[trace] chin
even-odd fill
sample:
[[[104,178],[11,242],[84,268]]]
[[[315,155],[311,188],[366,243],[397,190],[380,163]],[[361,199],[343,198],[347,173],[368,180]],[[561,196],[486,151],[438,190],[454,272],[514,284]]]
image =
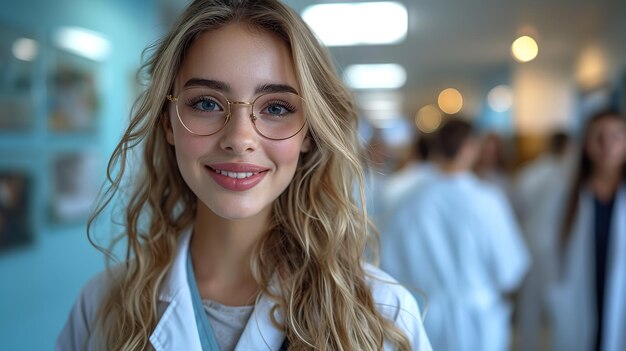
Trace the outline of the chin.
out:
[[[263,208],[248,207],[242,206],[221,204],[217,206],[207,206],[215,215],[223,219],[236,221],[250,219],[256,217],[262,213]]]
[[[249,219],[254,217],[259,213],[257,212],[238,212],[228,211],[230,212],[218,213],[217,215],[222,218],[226,220],[236,221]]]

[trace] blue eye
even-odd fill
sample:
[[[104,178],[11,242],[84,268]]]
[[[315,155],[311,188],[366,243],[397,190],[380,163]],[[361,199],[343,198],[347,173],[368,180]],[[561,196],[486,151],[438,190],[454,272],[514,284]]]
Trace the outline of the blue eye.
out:
[[[202,97],[204,98],[200,98],[197,102],[193,103],[193,107],[199,110],[204,111],[210,112],[221,111],[221,107],[218,102],[212,99],[207,97]]]
[[[294,113],[296,110],[295,106],[283,101],[268,103],[262,113],[272,116],[285,116]]]
[[[286,108],[280,105],[275,104],[273,105],[268,106],[267,111],[269,114],[276,115],[281,115],[286,113],[287,112]]]

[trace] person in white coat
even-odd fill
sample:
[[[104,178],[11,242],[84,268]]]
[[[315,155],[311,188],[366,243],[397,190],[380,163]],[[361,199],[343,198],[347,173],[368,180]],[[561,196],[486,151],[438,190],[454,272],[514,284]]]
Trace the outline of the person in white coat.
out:
[[[559,131],[552,134],[547,152],[532,161],[519,172],[515,181],[514,205],[532,257],[533,264],[524,281],[517,297],[516,320],[519,333],[517,339],[517,351],[534,351],[549,348],[548,333],[547,291],[554,269],[553,264],[556,253],[556,237],[552,228],[557,228],[561,216],[567,188],[570,184],[575,151],[573,142],[567,134]]]
[[[576,176],[568,196],[558,239],[558,252],[555,279],[550,289],[550,303],[554,349],[572,351],[581,350],[616,351],[626,349],[626,334],[623,329],[626,324],[626,215],[626,122],[616,111],[605,111],[597,114],[590,119],[583,133],[583,146]]]
[[[435,164],[431,161],[432,136],[426,135],[421,135],[414,145],[415,152],[419,155],[419,159],[414,161],[407,165],[397,174],[390,175],[381,193],[384,195],[381,202],[385,204],[384,211],[376,219],[376,225],[380,234],[381,247],[384,249],[389,248],[394,251],[395,244],[387,245],[388,240],[394,241],[398,239],[393,235],[388,233],[395,231],[397,227],[396,218],[396,214],[402,206],[404,206],[424,184],[428,184],[431,178],[438,176],[439,173]],[[406,267],[403,262],[397,261],[394,252],[383,252],[380,258],[381,267],[388,272],[393,272],[402,275]],[[422,293],[414,294],[423,309],[425,305],[425,299]]]
[[[416,156],[413,156],[399,169],[389,174],[384,184],[382,195],[382,201],[385,207],[385,212],[382,217],[383,221],[391,213],[395,211],[397,207],[412,189],[420,186],[428,180],[433,173],[434,166],[430,159],[430,141],[428,135],[419,135],[412,146],[412,153]]]
[[[504,194],[495,186],[481,181],[470,172],[478,150],[470,124],[456,117],[443,125],[437,135],[437,155],[435,159],[439,173],[416,191],[399,208],[382,237],[381,267],[418,294],[425,293],[428,299],[425,328],[434,349],[444,351],[482,350],[487,351],[495,350],[502,351],[508,349],[511,307],[504,296],[518,287],[529,265],[529,257],[521,237],[511,209]]]
[[[56,350],[330,350],[431,350],[414,297],[391,277],[363,261],[368,235],[366,214],[361,212],[351,195],[354,181],[363,179],[359,158],[356,109],[350,93],[335,72],[328,54],[296,12],[277,0],[198,0],[190,4],[168,34],[154,47],[146,64],[149,81],[135,108],[130,124],[112,157],[108,177],[111,183],[95,216],[102,215],[126,179],[132,150],[140,148],[143,156],[139,175],[132,174],[133,187],[124,213],[127,254],[123,263],[94,278],[82,291],[57,342]]]

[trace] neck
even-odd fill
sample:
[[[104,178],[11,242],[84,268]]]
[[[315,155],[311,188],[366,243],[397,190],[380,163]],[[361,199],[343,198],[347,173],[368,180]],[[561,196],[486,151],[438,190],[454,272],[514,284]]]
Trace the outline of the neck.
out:
[[[268,228],[269,211],[265,211],[253,218],[242,220],[230,220],[219,217],[199,201],[191,244],[191,253],[195,276],[201,296],[206,299],[210,299],[226,305],[236,306],[253,304],[259,288],[252,274],[250,260],[253,249]]]
[[[441,159],[437,161],[438,168],[441,172],[445,174],[455,174],[464,172],[468,171],[468,167],[464,163],[457,159],[449,160],[445,160]]]
[[[591,178],[590,183],[591,188],[593,192],[598,199],[602,201],[607,201],[611,199],[616,193],[621,181],[621,174],[615,171],[613,172],[608,171],[600,172],[600,171],[594,173]]]

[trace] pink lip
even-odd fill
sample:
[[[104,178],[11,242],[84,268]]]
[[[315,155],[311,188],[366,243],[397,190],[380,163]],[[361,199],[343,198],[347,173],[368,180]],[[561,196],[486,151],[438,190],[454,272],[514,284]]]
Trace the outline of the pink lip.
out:
[[[223,163],[221,164],[215,164],[207,165],[206,167],[209,173],[216,183],[227,190],[236,191],[244,191],[252,188],[262,181],[269,169],[267,168],[256,165],[243,163]],[[221,174],[216,171],[217,170],[232,172],[242,172],[257,173],[249,177],[243,178],[232,178]]]
[[[207,166],[215,170],[221,170],[233,172],[261,172],[269,170],[269,168],[256,165],[247,163],[220,163],[218,164],[208,164]]]

